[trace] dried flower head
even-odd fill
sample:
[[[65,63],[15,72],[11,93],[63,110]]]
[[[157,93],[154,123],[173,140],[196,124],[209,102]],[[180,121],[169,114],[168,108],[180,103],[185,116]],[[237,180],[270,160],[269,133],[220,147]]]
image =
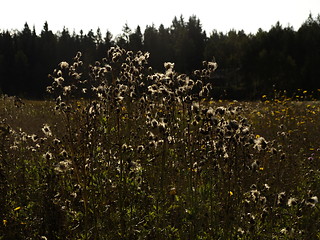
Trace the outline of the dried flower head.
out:
[[[68,156],[68,154],[66,150],[65,149],[61,151],[60,154],[62,157],[67,158]]]
[[[50,152],[46,152],[43,156],[46,160],[51,160],[52,158],[52,154]]]
[[[286,197],[286,193],[284,192],[280,192],[277,197],[277,204],[280,205],[284,205],[285,203]]]
[[[288,205],[290,207],[295,206],[297,203],[297,199],[292,197],[291,196],[288,200],[287,206]]]
[[[61,61],[59,65],[61,69],[65,69],[69,68],[69,64],[67,62],[63,61],[62,62]]]
[[[69,160],[63,160],[65,161],[61,161],[55,166],[54,170],[58,173],[62,173],[67,172],[67,171],[72,169],[72,162]]]
[[[54,139],[53,140],[53,144],[55,145],[59,145],[61,142],[62,141],[56,138]]]
[[[152,119],[151,124],[151,125],[153,128],[157,128],[158,126],[158,121],[156,119]]]
[[[176,189],[177,188],[174,187],[170,188],[169,193],[169,195],[176,195],[177,193]]]
[[[144,146],[143,145],[139,145],[137,148],[137,152],[140,153],[144,151]]]
[[[312,207],[316,207],[315,206],[318,202],[318,197],[317,196],[313,196],[309,198],[306,202],[307,205]]]
[[[164,66],[166,70],[173,69],[175,64],[170,62],[166,62],[165,61]]]
[[[218,65],[216,62],[208,62],[207,65],[209,69],[209,70],[214,71],[217,69]]]
[[[40,138],[36,135],[34,134],[30,136],[32,137],[31,138],[33,142],[35,142]]]
[[[265,150],[267,146],[267,141],[262,137],[258,137],[258,138],[254,140],[254,149],[255,147],[258,151]]]
[[[52,133],[48,124],[45,124],[42,129],[42,132],[48,137],[52,136]]]

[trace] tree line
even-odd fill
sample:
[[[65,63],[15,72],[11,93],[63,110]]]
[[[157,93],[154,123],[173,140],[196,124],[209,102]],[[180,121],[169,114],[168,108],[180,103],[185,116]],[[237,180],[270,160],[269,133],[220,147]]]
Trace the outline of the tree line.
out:
[[[254,34],[247,34],[243,31],[230,30],[227,34],[214,30],[208,35],[202,28],[200,21],[196,16],[192,16],[186,21],[182,16],[174,18],[170,27],[150,25],[146,27],[143,33],[138,25],[133,31],[126,23],[121,34],[115,37],[108,30],[104,36],[99,28],[95,31],[91,30],[87,33],[70,33],[66,27],[61,32],[53,33],[46,22],[40,34],[36,33],[35,28],[31,29],[26,22],[22,31],[16,31],[3,30],[0,34],[0,93],[38,99],[45,97],[45,88],[50,84],[48,76],[60,61],[70,61],[78,51],[83,52],[83,61],[85,66],[104,57],[108,49],[112,46],[118,45],[123,48],[134,51],[150,51],[149,63],[155,71],[164,71],[163,62],[175,62],[175,71],[183,73],[191,73],[196,69],[200,69],[204,60],[209,61],[215,60],[219,66],[213,78],[213,82],[215,87],[216,97],[226,97],[240,99],[255,99],[262,95],[271,93],[274,89],[285,90],[289,93],[293,93],[296,89],[313,90],[320,88],[319,80],[320,72],[320,14],[315,18],[310,15],[299,29],[295,31],[291,26],[283,27],[278,21],[268,32],[260,29]]]

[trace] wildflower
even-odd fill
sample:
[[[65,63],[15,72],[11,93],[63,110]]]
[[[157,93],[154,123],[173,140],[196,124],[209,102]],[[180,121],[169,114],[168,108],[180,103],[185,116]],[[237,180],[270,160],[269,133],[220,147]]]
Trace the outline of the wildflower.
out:
[[[162,146],[164,144],[164,140],[162,139],[161,139],[157,141],[157,145]]]
[[[63,160],[65,161],[61,161],[55,166],[54,170],[58,173],[62,173],[72,169],[72,162],[69,160]]]
[[[145,59],[149,56],[145,55],[140,55],[142,56],[137,56],[135,59],[136,63],[137,61],[139,65],[143,65],[147,63],[147,59]]]
[[[257,188],[256,184],[252,184],[250,187],[250,189],[255,190],[257,190]]]
[[[7,220],[5,218],[3,221],[3,225],[6,226],[7,224]]]
[[[254,189],[250,191],[251,197],[254,202],[256,202],[259,198],[260,200],[260,192],[256,189]]]
[[[148,59],[150,57],[150,53],[149,52],[145,52],[144,55],[145,59]]]
[[[260,161],[256,160],[251,164],[251,170],[254,172],[258,170],[259,166],[259,162]]]
[[[72,71],[74,71],[78,68],[79,64],[78,62],[74,62],[71,68]]]
[[[38,140],[38,136],[34,134],[30,136],[32,137],[31,138],[33,142],[36,142]]]
[[[206,114],[208,119],[209,117],[209,120],[212,116],[213,118],[214,112],[212,108],[211,106],[207,111]]]
[[[121,53],[119,52],[115,52],[112,57],[112,62],[116,62],[120,59],[121,55]]]
[[[288,232],[287,228],[284,228],[280,230],[280,233],[284,235],[288,234]]]
[[[151,140],[155,140],[156,137],[155,136],[152,132],[149,131],[148,134],[148,139]]]
[[[277,152],[277,149],[272,147],[270,150],[271,153],[273,154],[277,154],[278,150]]]
[[[21,140],[25,142],[26,141],[28,136],[25,132],[21,132]]]
[[[17,211],[21,209],[20,205],[19,207],[17,207],[13,210],[16,211]]]
[[[172,136],[168,136],[167,139],[168,143],[170,144],[174,142],[174,138]]]
[[[34,147],[31,147],[28,149],[32,151],[30,152],[36,152],[37,151]]]
[[[66,150],[62,150],[60,153],[60,155],[64,157],[64,158],[68,157],[68,154]]]
[[[204,86],[200,92],[199,93],[200,98],[201,97],[205,97],[208,96],[209,92],[209,90],[207,86]]]
[[[208,62],[207,64],[209,69],[212,71],[215,71],[217,69],[218,65],[216,62]]]
[[[45,124],[43,128],[42,127],[42,131],[47,137],[52,136],[52,133],[48,124]]]
[[[55,78],[54,82],[57,84],[54,86],[62,86],[60,85],[64,82],[64,78],[60,76],[61,77]]]
[[[163,121],[159,123],[158,126],[160,132],[165,132],[166,128],[166,125]]]
[[[164,66],[166,70],[173,69],[175,64],[170,62],[166,62],[165,61]]]
[[[77,73],[73,73],[72,76],[75,80],[79,80],[81,78],[82,74],[80,73],[81,74]]]
[[[291,196],[288,200],[287,204],[289,207],[294,206],[297,204],[297,199],[292,197]]]
[[[60,144],[62,142],[58,139],[56,138],[54,139],[53,140],[53,144],[56,145]]]
[[[259,201],[260,201],[262,205],[266,205],[267,201],[267,198],[264,196],[260,196]]]
[[[56,99],[56,104],[59,105],[60,105],[60,104],[62,101],[61,95],[60,97],[59,95]]]
[[[46,152],[43,156],[45,159],[50,160],[52,159],[52,154],[50,152]]]
[[[137,148],[137,152],[140,153],[144,150],[144,146],[143,145],[139,145]]]
[[[262,137],[259,136],[258,138],[254,140],[255,143],[254,148],[255,148],[259,151],[266,149],[267,145],[267,144],[266,140]]]
[[[142,170],[141,164],[135,161],[130,161],[130,168],[132,172],[137,173],[141,172]]]
[[[266,191],[270,189],[270,186],[268,184],[264,184],[263,187],[263,191]]]
[[[242,236],[245,232],[240,226],[237,231],[240,236]]]
[[[153,140],[149,142],[149,146],[152,147],[157,147],[157,142]]]
[[[78,51],[75,58],[78,59],[82,56],[82,53],[79,51]]]
[[[198,112],[199,114],[199,110],[200,106],[199,103],[195,102],[194,102],[191,107],[191,110],[197,114]]]
[[[48,86],[46,89],[46,90],[48,93],[52,93],[54,90],[55,89],[51,86]]]
[[[121,148],[122,148],[123,152],[126,152],[128,148],[128,145],[124,143]]]
[[[218,114],[222,115],[225,114],[225,113],[227,109],[223,107],[220,107],[216,108],[216,109],[215,113]]]
[[[256,224],[255,223],[255,216],[250,213],[247,214],[249,218],[249,223],[252,225]]]
[[[193,120],[191,124],[194,126],[197,126],[198,124],[198,123],[195,119],[194,122]]]
[[[107,64],[106,66],[105,64],[105,68],[107,72],[108,72],[112,71],[112,67],[111,66]]]
[[[55,107],[56,110],[62,109],[60,110],[67,111],[69,109],[69,105],[68,107],[65,102],[61,102],[58,106]]]
[[[169,190],[169,195],[176,195],[177,191],[176,193],[176,189],[177,188],[173,187]]]
[[[151,125],[153,128],[157,128],[158,126],[158,121],[155,119],[154,119],[151,121]]]
[[[268,215],[268,209],[265,207],[262,212],[261,215],[262,220],[264,220]]]
[[[277,199],[277,204],[280,205],[284,205],[286,196],[285,192],[282,192],[278,194]]]
[[[314,207],[316,203],[317,205],[318,201],[318,197],[316,196],[312,196],[314,197],[309,198],[306,203],[308,206]]]
[[[67,93],[71,92],[71,86],[65,86],[63,89],[63,95],[67,95]]]
[[[196,70],[192,73],[195,73],[193,74],[197,76],[200,75],[200,70]]]

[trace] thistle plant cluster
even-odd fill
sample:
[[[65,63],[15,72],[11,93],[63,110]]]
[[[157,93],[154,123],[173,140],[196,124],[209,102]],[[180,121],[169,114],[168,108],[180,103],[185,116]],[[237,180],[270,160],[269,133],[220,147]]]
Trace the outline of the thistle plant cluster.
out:
[[[174,63],[164,63],[164,73],[159,73],[148,67],[149,53],[127,51],[118,47],[112,47],[105,58],[87,67],[82,64],[80,51],[75,57],[73,63],[61,62],[50,76],[53,84],[46,89],[54,98],[53,115],[59,120],[55,125],[44,124],[38,134],[30,134],[4,126],[2,132],[1,156],[12,161],[1,164],[0,175],[6,184],[0,186],[5,194],[0,199],[5,207],[0,217],[4,220],[1,228],[7,239],[17,239],[21,236],[40,237],[51,239],[258,239],[302,239],[318,237],[316,220],[319,216],[318,193],[310,189],[306,191],[294,189],[286,184],[280,185],[282,175],[275,171],[279,162],[285,161],[286,157],[279,144],[256,134],[250,122],[244,115],[246,109],[236,102],[227,105],[219,104],[211,100],[213,83],[212,76],[217,67],[215,62],[203,62],[203,69],[194,71],[190,76],[174,71]],[[22,197],[15,191],[27,191],[31,192]],[[16,196],[20,196],[14,201],[8,201]],[[13,234],[8,229],[17,230]]]

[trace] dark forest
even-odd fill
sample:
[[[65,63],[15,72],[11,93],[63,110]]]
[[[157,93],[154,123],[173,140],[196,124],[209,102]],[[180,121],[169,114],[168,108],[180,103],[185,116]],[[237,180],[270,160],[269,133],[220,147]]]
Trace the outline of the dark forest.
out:
[[[104,57],[111,46],[117,45],[128,50],[137,51],[146,51],[150,53],[149,65],[156,71],[164,71],[163,63],[169,61],[175,63],[175,71],[191,74],[196,69],[201,68],[202,61],[215,59],[219,66],[212,80],[216,91],[216,98],[256,99],[275,90],[286,90],[288,94],[293,94],[298,89],[317,91],[320,87],[319,77],[320,73],[320,14],[315,18],[310,15],[297,31],[290,26],[284,27],[278,22],[268,31],[260,29],[254,34],[247,34],[243,31],[230,30],[226,33],[214,31],[207,33],[202,29],[201,21],[195,15],[186,20],[182,17],[174,18],[170,27],[166,28],[162,24],[158,27],[152,25],[146,27],[143,33],[138,25],[133,31],[125,24],[122,34],[115,37],[109,31],[103,36],[99,28],[95,31],[72,33],[65,27],[61,32],[53,33],[50,29],[48,23],[45,22],[40,35],[26,23],[21,31],[1,30],[0,35],[0,94],[14,95],[25,98],[36,99],[46,98],[45,89],[49,84],[48,74],[62,61],[70,61],[79,50],[83,53],[84,67]]]

